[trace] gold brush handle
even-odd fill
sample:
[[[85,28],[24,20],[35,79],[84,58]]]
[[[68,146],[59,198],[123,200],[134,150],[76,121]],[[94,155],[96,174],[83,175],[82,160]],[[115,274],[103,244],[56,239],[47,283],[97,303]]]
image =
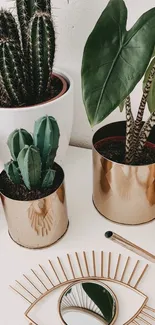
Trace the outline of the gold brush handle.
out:
[[[109,231],[105,233],[105,237],[109,239],[126,248],[140,256],[148,260],[153,263],[155,263],[155,255],[154,255],[138,246],[122,237],[115,233],[110,231]]]

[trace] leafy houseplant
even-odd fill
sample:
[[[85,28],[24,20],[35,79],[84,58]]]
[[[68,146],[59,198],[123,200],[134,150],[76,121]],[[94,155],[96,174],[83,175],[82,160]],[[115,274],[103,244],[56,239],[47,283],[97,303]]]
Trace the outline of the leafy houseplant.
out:
[[[55,240],[55,235],[52,233],[54,225],[54,221],[59,223],[58,220],[54,220],[55,217],[60,218],[65,216],[62,227],[58,232],[62,231],[61,236],[66,231],[67,223],[68,224],[65,203],[58,199],[53,210],[57,210],[52,212],[52,205],[53,195],[57,195],[57,193],[61,191],[64,193],[63,181],[64,175],[62,168],[54,162],[54,161],[58,147],[60,134],[58,125],[55,119],[51,116],[45,116],[35,121],[33,136],[24,129],[15,130],[10,135],[7,142],[12,158],[12,160],[4,165],[4,170],[1,174],[0,179],[0,183],[2,195],[2,200],[6,216],[10,227],[11,235],[16,241],[25,246],[28,246],[26,238],[22,238],[23,228],[17,238],[16,229],[21,228],[15,223],[14,227],[11,224],[13,219],[20,208],[19,201],[24,203],[20,207],[29,205],[28,209],[24,213],[26,220],[21,221],[26,228],[34,228],[37,236],[41,235],[42,237],[47,236],[47,243],[53,243]],[[9,207],[15,205],[17,211],[9,210]],[[24,225],[28,220],[29,218],[32,222],[27,225]],[[19,223],[22,214],[19,210]],[[39,242],[38,246],[42,246],[44,244]],[[37,245],[34,239],[34,247]],[[61,203],[62,208],[58,207]],[[49,233],[51,238],[48,238]],[[57,233],[56,237],[60,235]],[[19,239],[21,236],[21,243]]]
[[[127,31],[126,27],[127,21],[127,9],[123,0],[110,0],[107,6],[101,15],[86,43],[83,56],[82,69],[82,86],[83,98],[89,122],[93,126],[98,124],[102,121],[119,106],[121,110],[125,105],[126,113],[126,123],[123,122],[110,124],[100,129],[93,138],[94,150],[94,155],[101,154],[102,168],[105,168],[104,172],[104,180],[102,184],[102,191],[106,190],[108,194],[112,187],[111,181],[106,174],[113,168],[112,166],[106,167],[103,161],[103,155],[107,163],[111,160],[113,165],[120,166],[114,162],[129,166],[130,170],[136,171],[135,166],[151,164],[155,163],[155,150],[154,145],[148,142],[151,131],[155,123],[154,103],[155,67],[154,49],[155,45],[155,7],[142,15],[131,29]],[[143,85],[143,94],[138,111],[135,121],[132,112],[130,95],[137,84],[142,78],[145,74]],[[111,218],[124,223],[138,223],[148,221],[150,217],[139,220],[131,217],[131,209],[128,210],[126,220],[118,216]],[[143,120],[144,111],[147,101],[151,112],[149,119],[145,123]],[[100,204],[95,204],[101,213],[107,216],[106,212],[103,208],[100,196]],[[142,186],[142,182],[147,192],[147,179],[143,182],[140,178],[137,183]],[[121,180],[121,188],[125,187],[125,181]],[[107,206],[108,218],[112,214]],[[95,197],[99,196],[96,191]],[[129,193],[132,191],[130,186]],[[129,178],[131,183],[131,176]]]
[[[62,123],[59,111],[64,105],[72,110],[72,90],[71,81],[61,75],[53,72],[53,67],[55,55],[55,47],[56,39],[54,26],[51,9],[51,5],[49,0],[38,0],[34,1],[28,0],[14,0],[16,5],[17,19],[13,16],[11,12],[6,10],[0,10],[0,111],[2,124],[6,124],[7,117],[6,114],[9,114],[9,119],[10,127],[8,128],[10,133],[14,129],[21,127],[21,120],[23,120],[23,128],[28,128],[27,125],[32,116],[32,123],[43,114],[42,109],[45,114],[49,115],[49,109],[51,115],[51,106],[53,110],[52,114],[58,121],[62,130]],[[2,126],[0,133],[0,137],[3,138],[5,133]],[[27,110],[27,116],[25,112],[27,108],[35,109],[36,113]],[[68,100],[63,96],[67,91],[67,96],[71,96]],[[17,110],[20,115],[19,118],[15,115]],[[5,162],[8,156],[2,158]],[[72,124],[72,118],[70,118],[70,124]],[[59,98],[59,105],[56,103]],[[63,101],[62,106],[60,100]],[[3,156],[3,148],[2,153]]]

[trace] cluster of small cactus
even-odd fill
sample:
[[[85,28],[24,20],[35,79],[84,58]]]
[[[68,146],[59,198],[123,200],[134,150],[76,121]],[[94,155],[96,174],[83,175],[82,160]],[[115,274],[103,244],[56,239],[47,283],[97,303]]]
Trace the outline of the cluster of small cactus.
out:
[[[58,125],[55,119],[51,116],[45,116],[35,121],[33,136],[24,129],[19,129],[12,132],[9,137],[7,143],[12,157],[11,161],[5,164],[5,170],[7,175],[11,181],[15,184],[24,184],[28,190],[35,189],[49,188],[52,186],[55,176],[55,171],[53,168],[54,161],[58,147],[60,134]]]
[[[16,7],[18,20],[17,23],[11,12],[4,10],[0,10],[0,94],[4,94],[0,98],[0,106],[3,107],[28,106],[43,102],[51,96],[52,96],[51,77],[53,66],[55,51],[55,33],[51,13],[51,9],[50,0],[13,0],[16,1]]]

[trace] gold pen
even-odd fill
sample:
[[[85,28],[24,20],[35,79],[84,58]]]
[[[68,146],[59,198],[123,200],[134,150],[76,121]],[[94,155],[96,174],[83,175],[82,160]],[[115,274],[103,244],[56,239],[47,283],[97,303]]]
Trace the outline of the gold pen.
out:
[[[122,237],[115,233],[111,231],[107,231],[105,234],[105,237],[109,239],[126,248],[140,256],[150,261],[151,262],[155,263],[155,255],[154,255],[138,246]]]

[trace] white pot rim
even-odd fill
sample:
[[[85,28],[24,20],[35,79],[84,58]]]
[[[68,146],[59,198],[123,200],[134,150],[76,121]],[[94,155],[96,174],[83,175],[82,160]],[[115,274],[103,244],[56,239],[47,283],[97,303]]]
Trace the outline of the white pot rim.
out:
[[[65,71],[63,70],[59,70],[59,68],[55,68],[57,69],[53,69],[53,72],[61,76],[68,82],[69,86],[68,90],[61,96],[53,100],[52,99],[42,103],[35,105],[22,107],[8,108],[0,107],[0,112],[4,112],[9,111],[7,112],[14,111],[12,112],[18,111],[22,111],[35,110],[39,107],[44,107],[50,103],[51,101],[51,104],[55,102],[59,102],[63,98],[70,95],[71,92],[72,94],[73,88],[73,80],[71,76]]]

